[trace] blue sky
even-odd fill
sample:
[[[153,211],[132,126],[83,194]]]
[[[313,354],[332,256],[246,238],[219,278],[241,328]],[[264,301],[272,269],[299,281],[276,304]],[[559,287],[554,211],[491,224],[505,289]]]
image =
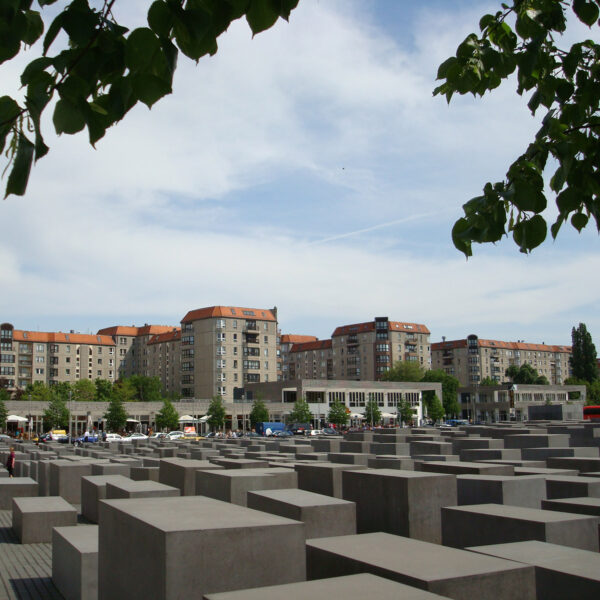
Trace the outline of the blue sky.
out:
[[[527,257],[509,240],[492,247],[475,247],[475,256],[468,261],[451,246],[450,231],[463,203],[479,193],[485,182],[501,179],[509,163],[522,152],[537,127],[511,81],[486,99],[456,98],[448,107],[444,99],[432,96],[437,67],[476,26],[483,13],[497,9],[498,1],[302,0],[290,19],[253,39],[245,22],[235,23],[221,39],[218,55],[195,64],[181,57],[173,94],[151,109],[137,107],[92,150],[83,135],[52,137],[49,120],[44,127],[52,150],[34,169],[26,198],[10,198],[1,204],[2,223],[11,223],[0,238],[0,319],[23,329],[94,331],[115,324],[176,324],[189,309],[215,304],[278,308],[282,331],[328,337],[336,326],[383,316],[428,324],[434,341],[476,333],[487,338],[569,344],[571,327],[583,320],[593,334],[600,331],[597,234],[591,230],[579,235],[568,230]],[[122,20],[143,22],[144,0],[121,4]],[[0,67],[3,93],[13,93],[10,83],[23,67],[23,62]]]

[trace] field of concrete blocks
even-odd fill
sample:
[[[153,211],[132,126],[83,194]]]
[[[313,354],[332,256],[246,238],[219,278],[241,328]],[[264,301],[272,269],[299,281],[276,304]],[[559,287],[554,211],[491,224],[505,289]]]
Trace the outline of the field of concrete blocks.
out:
[[[11,533],[0,537],[0,575],[6,597],[50,597],[91,600],[203,598],[207,600],[292,599],[360,599],[552,600],[600,598],[600,423],[502,424],[445,429],[389,429],[347,434],[344,438],[244,439],[164,443],[149,441],[82,446],[17,444],[15,479],[0,471],[0,512]],[[27,567],[9,570],[10,560],[22,548],[31,549],[27,565],[48,550],[48,576],[33,578]],[[9,448],[2,446],[0,458],[5,463]]]

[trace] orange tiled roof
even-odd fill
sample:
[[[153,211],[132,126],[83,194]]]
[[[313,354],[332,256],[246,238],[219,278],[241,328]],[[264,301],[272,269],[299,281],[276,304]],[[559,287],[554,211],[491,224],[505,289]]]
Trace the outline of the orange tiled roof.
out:
[[[154,335],[148,340],[147,344],[149,345],[157,343],[162,343],[171,341],[175,341],[181,339],[181,328],[173,328],[171,331]]]
[[[320,340],[302,343],[294,344],[290,351],[291,353],[309,351],[329,349],[332,347],[332,342],[331,338],[326,340]]]
[[[54,343],[97,345],[115,346],[115,343],[111,336],[96,334],[98,335],[88,334],[53,332],[34,332],[14,329],[13,332],[13,340],[23,342]]]
[[[183,323],[192,322],[196,320],[218,317],[246,319],[246,318],[267,321],[277,321],[271,309],[263,309],[223,306],[213,306],[194,310],[188,312],[181,321]]]
[[[304,335],[288,334],[283,334],[281,337],[281,344],[288,343],[296,344],[316,341],[319,339],[315,336]]]
[[[494,340],[478,339],[478,343],[479,347],[488,348],[494,348],[523,351],[534,351],[558,353],[571,353],[571,347],[554,345],[536,344],[521,342],[509,342]],[[433,343],[430,350],[434,351],[466,347],[467,345],[467,339],[457,340]]]
[[[331,337],[367,332],[375,330],[375,322],[373,321],[363,323],[353,324],[337,327]],[[421,324],[404,322],[388,321],[388,331],[403,331],[413,333],[430,334],[429,330],[425,325]]]
[[[174,326],[162,325],[145,325],[140,327],[132,326],[116,326],[100,329],[97,334],[114,336],[116,335],[136,337],[140,335],[154,335],[168,332],[172,330]]]

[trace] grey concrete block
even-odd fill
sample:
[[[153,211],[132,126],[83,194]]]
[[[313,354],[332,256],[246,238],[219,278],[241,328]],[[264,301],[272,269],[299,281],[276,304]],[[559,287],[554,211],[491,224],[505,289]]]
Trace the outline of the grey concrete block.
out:
[[[77,522],[77,510],[62,498],[49,496],[50,497],[27,497],[13,498],[12,507],[12,526],[21,544],[42,543],[52,542],[52,528],[60,526],[74,526]]]
[[[505,448],[518,448],[555,447],[561,447],[568,446],[569,442],[569,436],[566,434],[553,434],[531,433],[529,434],[520,434],[508,435],[504,437]]]
[[[547,461],[547,466],[550,468],[563,469],[569,469],[576,470],[582,473],[598,471],[600,470],[600,457],[596,458],[592,457],[550,457]]]
[[[547,460],[548,458],[561,457],[598,457],[598,448],[590,447],[577,448],[575,447],[552,447],[548,448],[526,448],[522,450],[522,456],[524,459],[537,460]]]
[[[254,460],[243,458],[239,459],[227,458],[209,458],[210,463],[217,465],[226,469],[237,469],[260,468],[268,468],[268,461],[264,460]]]
[[[548,476],[546,479],[547,499],[552,499],[578,497],[593,497],[600,498],[600,479],[591,477],[577,476]]]
[[[251,469],[229,470],[196,471],[196,494],[246,507],[247,499],[247,492],[252,491],[294,488],[298,488],[298,476],[295,470],[284,468],[268,468],[264,469]]]
[[[536,476],[525,477],[486,475],[457,475],[457,493],[458,505],[485,504],[502,504],[534,508],[541,508],[541,501],[546,498],[546,487],[544,479]]]
[[[353,465],[361,465],[366,467],[370,458],[375,458],[375,454],[361,453],[354,453],[347,451],[349,452],[331,453],[328,454],[328,459],[330,462],[342,464]]]
[[[4,478],[0,480],[0,510],[12,510],[12,504],[13,498],[38,496],[38,483],[30,478]]]
[[[98,502],[106,498],[106,483],[111,482],[116,483],[129,480],[125,476],[116,474],[117,475],[97,475],[85,476],[81,478],[81,514],[87,519],[93,523],[98,523]]]
[[[347,471],[342,474],[343,484],[343,498],[356,503],[357,521],[357,531],[361,533],[381,531],[414,538],[430,542],[441,543],[441,507],[456,504],[457,492],[455,475],[384,469],[368,470]]]
[[[565,476],[577,475],[579,471],[575,470],[546,468],[525,466],[527,467],[514,467],[514,474],[517,476],[525,476],[534,475],[547,476],[551,476],[555,475],[560,476],[564,475]]]
[[[155,467],[132,467],[130,471],[130,478],[135,481],[140,481],[149,480],[159,482],[159,466]]]
[[[442,455],[453,455],[453,447],[452,443],[443,441],[412,441],[409,443],[410,447],[410,456],[433,454]]]
[[[410,470],[414,470],[414,460],[408,456],[396,456],[378,455],[373,459],[369,459],[368,464],[368,468],[379,469],[391,469]]]
[[[521,449],[476,449],[464,449],[460,451],[459,456],[461,461],[468,462],[475,462],[483,460],[497,459],[502,460],[517,460],[521,459]]]
[[[360,574],[296,583],[205,595],[203,600],[280,600],[284,598],[288,600],[330,600],[337,598],[344,598],[344,600],[363,600],[367,598],[374,600],[440,600],[445,597],[434,594],[403,584],[369,574]]]
[[[52,536],[52,579],[55,586],[66,600],[98,600],[98,525],[79,525],[71,527],[55,527]]]
[[[598,518],[545,510],[494,504],[482,504],[466,506],[446,507],[442,508],[442,544],[463,549],[468,546],[498,544],[529,540],[535,540],[559,544],[592,551],[598,551]]]
[[[195,473],[199,470],[220,470],[224,467],[212,464],[208,461],[202,460],[184,459],[175,457],[173,458],[166,458],[160,461],[159,480],[163,484],[178,488],[181,492],[181,495],[195,495],[196,478]]]
[[[339,463],[297,464],[293,466],[298,475],[298,488],[320,494],[341,498],[343,497],[342,484],[342,473],[346,470],[361,470],[367,467],[363,465],[347,465]]]
[[[301,521],[305,524],[306,538],[328,537],[340,535],[356,534],[356,508],[355,503],[298,489],[281,489],[247,492],[247,504],[248,508],[259,510],[291,519]]]
[[[577,598],[577,600],[597,600],[600,596],[600,554],[565,546],[535,541],[524,541],[506,544],[472,547],[471,551],[531,565],[535,567],[537,595],[538,600],[564,600],[568,598]]]
[[[542,508],[545,510],[553,510],[563,512],[589,515],[593,516],[600,517],[600,498],[588,497],[572,497],[574,498],[558,499],[548,499],[542,501]]]
[[[121,475],[125,477],[130,477],[130,471],[131,467],[127,464],[113,463],[107,464],[93,464],[91,472],[92,476],[99,475]]]
[[[117,482],[106,482],[106,499],[134,499],[149,498],[180,497],[180,489],[152,481],[135,481],[122,478],[124,479]]]
[[[456,461],[445,462],[437,461],[423,461],[415,464],[415,470],[427,472],[454,474],[456,475],[463,474],[496,475],[506,475],[510,476],[514,475],[514,468],[510,465],[503,465],[492,463],[480,463]]]
[[[81,504],[81,477],[91,475],[92,465],[90,462],[82,461],[57,460],[50,463],[49,496],[61,496],[70,503],[77,504]]]
[[[535,600],[535,577],[533,567],[502,559],[480,555],[404,537],[381,533],[307,540],[307,575],[310,580],[366,572],[458,600]]]
[[[100,583],[99,600],[122,598],[133,600],[147,600],[150,594],[153,600],[171,600],[210,593],[295,582],[305,579],[305,547],[304,524],[200,496],[174,498],[157,498],[137,500],[106,500],[100,506],[99,559],[98,571]]]

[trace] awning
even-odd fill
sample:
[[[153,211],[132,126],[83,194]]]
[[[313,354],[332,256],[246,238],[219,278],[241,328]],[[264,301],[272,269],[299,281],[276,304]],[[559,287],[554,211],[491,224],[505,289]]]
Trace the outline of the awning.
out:
[[[28,420],[27,418],[15,415],[9,415],[6,420],[8,422],[27,422]]]
[[[207,415],[206,415],[197,420],[199,421],[197,422],[203,423],[207,422],[209,420],[209,416]]]
[[[384,418],[396,418],[397,416],[398,415],[390,413],[384,412],[382,412],[381,415]]]
[[[351,413],[350,416],[352,418],[360,419],[364,419],[364,415],[359,413]]]
[[[134,418],[131,417],[126,419],[126,422],[135,423],[140,423],[140,421]]]
[[[182,415],[178,420],[178,422],[182,423],[187,422],[195,422],[198,420],[192,416],[188,415]]]

